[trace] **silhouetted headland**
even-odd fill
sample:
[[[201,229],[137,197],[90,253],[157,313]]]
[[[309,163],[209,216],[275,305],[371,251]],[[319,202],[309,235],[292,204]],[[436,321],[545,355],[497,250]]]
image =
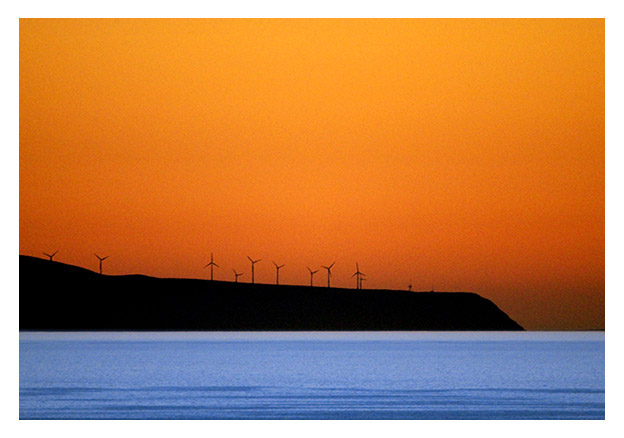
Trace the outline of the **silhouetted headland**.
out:
[[[276,331],[319,330],[524,330],[521,326],[511,319],[492,302],[474,293],[460,292],[445,292],[427,293],[392,290],[355,289],[240,283],[192,279],[157,278],[141,275],[108,276],[78,267],[58,262],[20,255],[20,330],[251,330]]]

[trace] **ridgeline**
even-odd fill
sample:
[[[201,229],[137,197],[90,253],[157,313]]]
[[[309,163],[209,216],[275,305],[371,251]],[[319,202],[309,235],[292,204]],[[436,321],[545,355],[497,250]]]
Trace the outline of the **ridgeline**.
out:
[[[492,302],[474,293],[460,292],[437,292],[433,293],[367,289],[361,290],[338,288],[240,283],[192,279],[158,278],[140,275],[108,276],[68,264],[20,255],[19,261],[20,295],[19,330],[47,330],[212,331],[303,331],[410,330],[524,330]]]

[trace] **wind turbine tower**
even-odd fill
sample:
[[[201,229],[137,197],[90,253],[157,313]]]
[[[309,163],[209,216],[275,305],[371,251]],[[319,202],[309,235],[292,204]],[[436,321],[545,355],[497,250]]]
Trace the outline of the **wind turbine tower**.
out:
[[[326,269],[328,274],[328,286],[326,287],[330,288],[331,269],[334,266],[335,262],[334,261],[331,265],[327,266],[322,266],[322,268]]]
[[[47,256],[47,258],[48,256],[50,261],[53,261],[53,257],[55,256],[58,251],[58,250],[53,253],[54,254],[50,254],[43,252],[43,254]]]
[[[362,276],[365,276],[365,274],[359,271],[359,266],[357,262],[356,265],[356,272],[351,276],[356,276],[356,289],[361,289],[361,282]]]
[[[101,276],[102,274],[102,262],[108,258],[109,258],[109,256],[101,257],[99,255],[95,254],[95,255],[99,260],[99,272]]]
[[[233,271],[235,275],[235,283],[239,282],[238,281],[238,277],[244,274],[242,273],[237,273],[237,272],[234,268]]]
[[[254,260],[247,256],[251,263],[252,273],[251,283],[254,284],[255,280],[254,273],[254,264],[262,260],[260,259]]]
[[[273,260],[273,264],[275,265],[276,269],[276,285],[279,285],[279,270],[286,265],[283,264],[281,265],[276,264]]]
[[[215,265],[218,269],[219,267],[220,266],[213,262],[213,253],[211,253],[211,258],[210,262],[206,265],[203,267],[205,268],[209,266],[210,266],[210,280],[213,281],[213,269]]]
[[[308,267],[306,266],[309,272],[311,277],[310,286],[313,287],[313,278],[314,274],[318,272],[318,269],[314,271],[313,271]]]

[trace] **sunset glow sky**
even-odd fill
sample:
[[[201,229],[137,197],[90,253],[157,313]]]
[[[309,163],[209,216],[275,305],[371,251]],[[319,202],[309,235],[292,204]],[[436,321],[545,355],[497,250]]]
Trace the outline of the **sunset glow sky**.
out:
[[[334,261],[332,285],[354,288],[355,262],[368,276],[364,288],[402,289],[475,292],[491,300],[527,329],[604,329],[605,259],[605,52],[604,19],[383,20],[192,20],[20,19],[19,54],[19,202],[19,254],[38,256],[59,249],[55,260],[98,270],[94,252],[105,256],[104,273],[207,278],[211,251],[220,267],[214,279],[233,280],[232,267],[245,273],[238,281],[250,281],[249,256],[263,259],[256,266],[256,282],[271,283],[276,279],[272,261],[282,264],[280,284],[310,284],[306,264],[315,270]],[[315,283],[326,284],[326,273],[318,272]]]

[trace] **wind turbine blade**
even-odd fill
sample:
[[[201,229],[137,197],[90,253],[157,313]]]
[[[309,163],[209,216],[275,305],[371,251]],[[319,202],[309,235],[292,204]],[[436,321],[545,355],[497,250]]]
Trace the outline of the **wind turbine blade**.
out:
[[[331,268],[334,266],[335,262],[335,261],[328,267]]]
[[[214,263],[213,264],[213,265],[219,268],[220,266],[218,264]]]
[[[105,256],[107,257],[102,258],[102,260],[105,260],[111,256]]]
[[[253,264],[253,260],[248,256],[247,257]]]
[[[43,254],[49,257],[50,257],[50,255],[44,252],[43,253]]]
[[[52,254],[52,256],[56,255],[57,252],[58,254],[58,250],[56,251]]]
[[[306,267],[311,274],[312,272],[312,271],[307,265]]]
[[[94,254],[99,260],[100,258],[95,252]]]
[[[355,276],[359,274],[357,271],[356,273],[354,273],[351,277]]]

